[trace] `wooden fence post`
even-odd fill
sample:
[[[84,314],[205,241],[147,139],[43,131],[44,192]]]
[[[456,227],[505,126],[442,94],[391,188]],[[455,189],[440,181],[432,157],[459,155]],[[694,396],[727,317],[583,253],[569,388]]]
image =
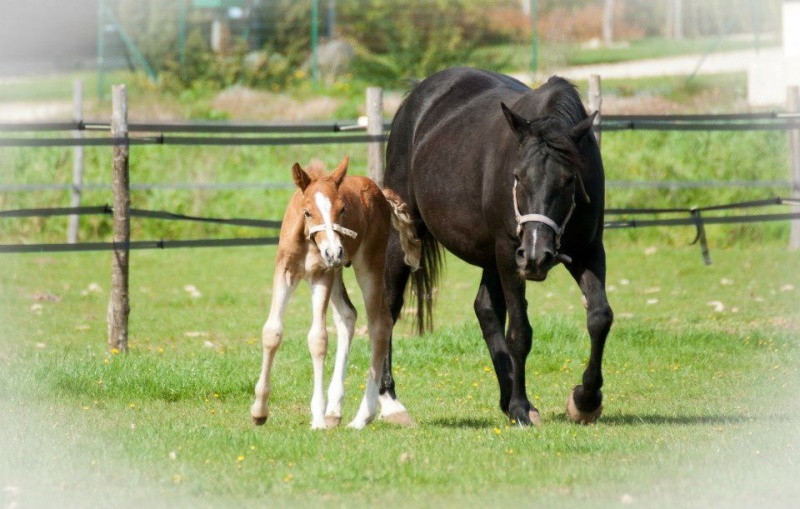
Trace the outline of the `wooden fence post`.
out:
[[[800,199],[800,129],[797,128],[789,130],[789,134],[791,165],[791,174],[790,178],[791,186],[791,197],[794,199]],[[795,114],[800,113],[800,87],[796,86],[790,86],[787,90],[787,112]],[[800,249],[800,220],[794,220],[790,222],[790,249],[795,250]],[[800,211],[800,207],[796,205],[793,207],[795,211]]]
[[[596,110],[598,113],[593,122],[593,129],[599,148],[601,144],[601,133],[600,129],[602,100],[601,83],[601,77],[598,75],[591,75],[589,81],[589,93],[588,97],[590,114]]]
[[[371,136],[380,136],[383,132],[383,90],[379,87],[368,87],[366,92],[368,125],[367,126],[367,134]],[[382,141],[374,141],[368,143],[367,151],[368,169],[368,177],[375,181],[381,187],[383,187],[384,175],[384,147]]]
[[[73,150],[73,175],[70,205],[72,207],[79,207],[81,203],[82,186],[84,166],[84,153],[82,145],[76,145]],[[73,83],[73,119],[76,123],[82,121],[83,113],[83,81],[77,78]],[[67,238],[67,242],[71,244],[76,243],[78,239],[79,219],[79,215],[70,215],[68,219]],[[83,130],[74,130],[73,137],[77,139],[83,138]]]
[[[112,256],[111,291],[108,312],[108,350],[114,352],[126,352],[128,348],[128,318],[130,309],[129,304],[128,276],[129,272],[130,210],[129,155],[127,115],[127,97],[125,85],[114,85],[112,89],[111,139],[119,140],[113,147],[113,240],[115,247]]]

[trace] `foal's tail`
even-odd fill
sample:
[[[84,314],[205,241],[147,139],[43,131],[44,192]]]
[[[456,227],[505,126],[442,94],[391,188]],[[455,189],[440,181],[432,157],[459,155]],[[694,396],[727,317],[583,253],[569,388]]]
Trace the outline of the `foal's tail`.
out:
[[[438,284],[438,278],[442,261],[442,255],[440,246],[434,237],[423,227],[419,233],[406,203],[389,188],[382,190],[392,208],[392,223],[400,234],[400,241],[405,255],[405,261],[411,268],[412,290],[416,297],[417,307],[417,329],[420,334],[433,328],[432,313],[434,287]]]
[[[385,188],[383,193],[391,207],[392,211],[391,220],[392,224],[399,232],[401,246],[405,254],[404,260],[406,264],[410,266],[413,272],[420,268],[421,252],[421,242],[417,235],[415,226],[407,205],[405,201],[391,189]]]

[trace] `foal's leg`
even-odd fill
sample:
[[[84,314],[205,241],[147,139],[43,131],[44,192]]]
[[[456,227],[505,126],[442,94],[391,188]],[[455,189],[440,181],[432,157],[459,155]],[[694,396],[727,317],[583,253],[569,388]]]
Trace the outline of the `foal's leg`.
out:
[[[605,290],[606,266],[605,252],[602,243],[598,243],[594,248],[588,251],[588,255],[576,260],[567,266],[571,274],[578,284],[585,298],[587,313],[587,327],[591,342],[591,351],[589,361],[583,374],[582,383],[574,388],[567,401],[567,411],[570,418],[576,423],[589,424],[598,419],[602,411],[602,397],[601,388],[603,384],[602,367],[602,359],[605,342],[613,321],[613,312],[608,302]]]
[[[359,267],[354,263],[356,277],[363,293],[368,320],[368,327],[370,339],[371,359],[365,393],[356,416],[348,426],[357,429],[361,429],[371,422],[377,414],[378,406],[379,387],[383,366],[388,349],[388,343],[392,327],[391,316],[386,301],[383,285],[383,254],[381,253],[380,259],[371,263],[368,267]]]
[[[334,278],[331,296],[331,302],[333,306],[333,315],[337,330],[337,345],[335,365],[328,391],[328,401],[325,413],[325,421],[328,428],[335,427],[340,423],[342,414],[342,404],[344,396],[344,384],[351,342],[353,336],[357,312],[349,298],[342,279],[342,271],[339,270]]]
[[[263,355],[262,366],[258,382],[255,387],[255,400],[250,410],[253,421],[256,425],[263,425],[269,416],[268,401],[271,391],[270,379],[273,360],[283,338],[283,316],[289,300],[298,283],[298,279],[283,268],[279,266],[275,271],[273,279],[273,294],[268,318],[262,330],[262,341]]]
[[[384,277],[385,293],[392,320],[392,324],[396,324],[404,304],[404,294],[410,273],[410,269],[404,260],[404,255],[397,230],[391,229],[387,250]],[[381,408],[381,418],[388,422],[407,426],[413,425],[413,421],[402,403],[398,400],[395,390],[395,384],[392,374],[392,336],[390,332],[380,387],[379,396]]]
[[[307,337],[309,350],[312,358],[313,372],[313,392],[311,401],[312,429],[326,429],[324,414],[325,410],[324,381],[324,363],[327,352],[327,346],[328,336],[326,326],[326,320],[327,308],[335,275],[332,271],[327,271],[315,277],[310,280],[312,304],[312,324]]]

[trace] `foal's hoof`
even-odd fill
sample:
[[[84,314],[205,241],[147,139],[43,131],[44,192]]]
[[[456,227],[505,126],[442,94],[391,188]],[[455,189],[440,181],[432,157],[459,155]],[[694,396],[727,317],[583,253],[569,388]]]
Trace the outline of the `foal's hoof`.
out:
[[[341,416],[330,415],[326,415],[325,418],[325,425],[327,429],[331,429],[336,427],[340,425],[341,420]]]
[[[267,420],[267,416],[262,417],[258,417],[252,416],[252,420],[253,424],[257,426],[261,426],[265,424]]]
[[[594,423],[601,416],[602,410],[602,403],[595,410],[588,412],[581,411],[577,406],[574,400],[574,389],[568,397],[566,408],[568,416],[573,422],[586,425]],[[602,396],[600,396],[601,400]]]
[[[386,415],[382,415],[381,419],[385,422],[396,425],[407,427],[414,427],[416,424],[407,411],[403,410],[403,411],[396,412]]]

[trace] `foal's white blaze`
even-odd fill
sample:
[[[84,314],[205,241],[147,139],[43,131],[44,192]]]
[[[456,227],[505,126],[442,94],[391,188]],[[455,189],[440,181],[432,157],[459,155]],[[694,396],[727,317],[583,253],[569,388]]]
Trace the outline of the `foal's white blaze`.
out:
[[[317,244],[324,259],[326,251],[332,254],[338,252],[341,246],[340,238],[334,233],[331,216],[332,204],[329,198],[320,192],[315,193],[315,202],[319,211],[322,216],[325,228],[325,240]]]

